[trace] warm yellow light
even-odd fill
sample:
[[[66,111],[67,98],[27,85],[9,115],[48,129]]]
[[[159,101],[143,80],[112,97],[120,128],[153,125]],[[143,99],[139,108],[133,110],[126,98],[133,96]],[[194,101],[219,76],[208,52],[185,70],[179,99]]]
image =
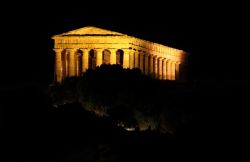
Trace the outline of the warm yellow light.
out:
[[[73,76],[78,76],[80,72],[85,72],[89,68],[95,67],[107,62],[111,64],[121,64],[125,68],[140,68],[143,73],[147,75],[152,75],[158,79],[177,80],[181,78],[180,75],[182,75],[179,71],[182,66],[181,65],[186,63],[186,54],[184,51],[159,44],[140,39],[120,33],[98,28],[94,27],[85,27],[58,35],[52,37],[55,43],[54,48],[56,55],[56,72],[55,72],[57,81],[60,82],[66,77]],[[94,51],[93,56],[90,58],[91,51]],[[111,56],[105,56],[105,53],[109,53]],[[83,56],[79,57],[80,52]],[[122,60],[117,59],[122,57]],[[120,56],[117,57],[118,52]],[[156,61],[152,61],[153,58]]]
[[[127,131],[135,131],[135,128],[131,128],[125,127],[124,129]]]

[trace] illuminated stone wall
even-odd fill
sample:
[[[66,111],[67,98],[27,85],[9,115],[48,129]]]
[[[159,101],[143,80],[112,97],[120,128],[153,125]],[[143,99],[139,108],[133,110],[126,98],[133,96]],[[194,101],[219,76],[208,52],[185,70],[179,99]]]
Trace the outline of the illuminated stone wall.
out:
[[[140,39],[120,33],[98,28],[94,27],[85,27],[58,35],[53,36],[54,41],[55,61],[55,77],[56,81],[61,82],[65,77],[78,76],[89,68],[94,68],[104,63],[109,64],[119,64],[123,66],[123,68],[140,68],[143,73],[147,75],[150,75],[157,79],[170,80],[183,80],[185,75],[186,54],[184,51],[169,47],[159,44]]]

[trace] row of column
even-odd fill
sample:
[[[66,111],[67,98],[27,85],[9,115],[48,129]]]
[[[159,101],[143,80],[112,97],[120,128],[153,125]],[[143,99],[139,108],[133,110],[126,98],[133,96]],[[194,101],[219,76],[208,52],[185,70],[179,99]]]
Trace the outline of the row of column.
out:
[[[95,61],[97,67],[104,63],[103,58],[104,51],[109,51],[110,54],[109,59],[109,64],[117,64],[117,49],[94,49],[94,54],[96,56],[95,60],[89,59],[92,57],[91,52],[93,49],[79,49],[81,50],[75,49],[54,49],[56,55],[55,60],[55,66],[56,80],[60,82],[63,78],[73,76],[78,76],[81,72],[85,72],[89,68],[92,66],[88,66],[92,63],[90,61]],[[153,76],[158,79],[169,80],[180,80],[180,62],[173,61],[169,59],[160,57],[156,55],[149,54],[141,52],[128,49],[124,49],[120,50],[122,57],[121,65],[125,68],[129,68],[131,69],[135,68],[139,68],[144,74]]]
[[[130,64],[129,68],[139,68],[144,74],[153,76],[154,77],[158,79],[169,80],[179,80],[180,78],[180,62],[178,62],[165,58],[150,54],[137,52],[138,51],[132,51],[129,58],[130,60]]]

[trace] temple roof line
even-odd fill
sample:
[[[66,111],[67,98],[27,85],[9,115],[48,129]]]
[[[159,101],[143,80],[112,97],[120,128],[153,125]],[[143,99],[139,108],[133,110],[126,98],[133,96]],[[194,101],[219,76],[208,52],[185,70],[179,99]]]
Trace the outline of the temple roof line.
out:
[[[149,45],[149,46],[153,45],[157,45],[160,47],[164,49],[169,49],[175,51],[179,51],[185,53],[187,53],[182,50],[181,50],[171,47],[161,44],[142,39],[132,36],[131,36],[117,32],[104,29],[92,26],[88,26],[81,28],[64,33],[57,35],[53,36],[52,39],[53,39],[57,37],[64,37],[77,36],[81,37],[88,36],[123,36],[131,39],[134,43],[137,42],[140,44],[139,42],[145,43]],[[136,46],[137,44],[138,43],[134,44],[132,44]]]
[[[69,35],[67,36],[73,35],[71,36],[76,35],[83,35],[87,34],[94,35],[117,35],[121,36],[124,35],[124,34],[108,30],[99,28],[97,27],[91,26],[88,26],[74,30],[68,32],[53,36],[52,38],[58,36],[64,36]]]
[[[112,34],[71,34],[63,35],[63,34],[60,36],[122,36],[124,35]]]

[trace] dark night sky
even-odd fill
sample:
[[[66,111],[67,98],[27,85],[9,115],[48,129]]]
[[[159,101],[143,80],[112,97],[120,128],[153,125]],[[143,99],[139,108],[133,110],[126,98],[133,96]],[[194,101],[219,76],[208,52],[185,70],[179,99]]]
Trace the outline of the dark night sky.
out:
[[[37,82],[42,83],[50,82],[53,77],[53,43],[50,38],[51,36],[86,26],[95,26],[115,31],[182,49],[190,53],[190,77],[193,79],[218,80],[237,79],[249,79],[248,72],[248,60],[246,59],[249,52],[247,49],[249,40],[242,40],[248,38],[249,34],[247,22],[248,18],[244,5],[232,4],[210,4],[166,3],[154,1],[137,4],[127,1],[118,1],[111,6],[110,3],[104,2],[100,4],[95,1],[86,3],[86,1],[75,2],[72,5],[62,1],[58,3],[38,3],[38,2],[14,4],[6,4],[7,11],[1,11],[1,19],[2,37],[3,45],[1,49],[1,72],[2,76],[1,82],[6,83],[16,83],[12,78],[18,78],[18,82],[23,83]]]
[[[61,128],[55,129],[56,124],[48,123],[47,115],[56,123],[60,123],[58,117],[66,122],[70,119],[68,113],[64,119],[60,115],[52,116],[41,102],[45,99],[35,92],[34,86],[27,88],[19,88],[12,92],[12,85],[20,85],[43,85],[47,86],[53,79],[53,73],[54,61],[52,36],[58,34],[86,26],[95,26],[114,31],[185,50],[190,53],[189,64],[189,79],[194,80],[212,81],[233,80],[247,80],[250,84],[249,69],[249,24],[249,5],[230,2],[220,3],[205,3],[204,1],[193,3],[189,1],[182,3],[175,1],[175,3],[163,0],[144,1],[140,2],[135,1],[116,0],[112,5],[105,0],[100,3],[95,0],[68,1],[62,0],[57,3],[53,0],[53,2],[26,2],[22,1],[14,2],[10,1],[1,4],[0,17],[1,36],[0,67],[0,90],[2,95],[0,99],[0,124],[9,129],[2,131],[8,135],[7,145],[14,146],[10,150],[21,157],[30,154],[39,155],[47,157],[46,153],[41,146],[52,147],[47,150],[53,150],[54,139],[60,143],[67,138],[72,142],[75,137],[71,130],[78,127],[69,128],[70,136],[66,138],[65,130],[63,125],[63,137],[60,131],[51,135],[50,127],[55,132]],[[189,97],[192,102],[182,101],[186,108],[197,109],[202,114],[198,123],[198,130],[194,137],[198,137],[198,140],[189,140],[184,148],[185,152],[192,152],[195,156],[204,151],[202,158],[208,158],[212,152],[217,152],[224,160],[224,156],[237,155],[237,159],[243,156],[234,153],[235,149],[246,153],[238,143],[247,144],[249,137],[246,131],[249,126],[247,109],[248,99],[244,92],[249,93],[249,85],[233,91],[218,90],[218,94],[205,94],[206,92],[215,93],[214,88],[210,91],[205,89],[201,96],[196,95],[196,88],[194,95]],[[186,154],[177,154],[177,156],[187,158]],[[11,87],[9,91],[5,91],[4,87]],[[41,154],[36,154],[37,150],[41,150]],[[193,146],[193,141],[200,144]],[[203,146],[195,149],[189,147]],[[234,143],[238,145],[232,149]],[[29,148],[24,150],[23,146]],[[227,153],[222,154],[223,150]]]

